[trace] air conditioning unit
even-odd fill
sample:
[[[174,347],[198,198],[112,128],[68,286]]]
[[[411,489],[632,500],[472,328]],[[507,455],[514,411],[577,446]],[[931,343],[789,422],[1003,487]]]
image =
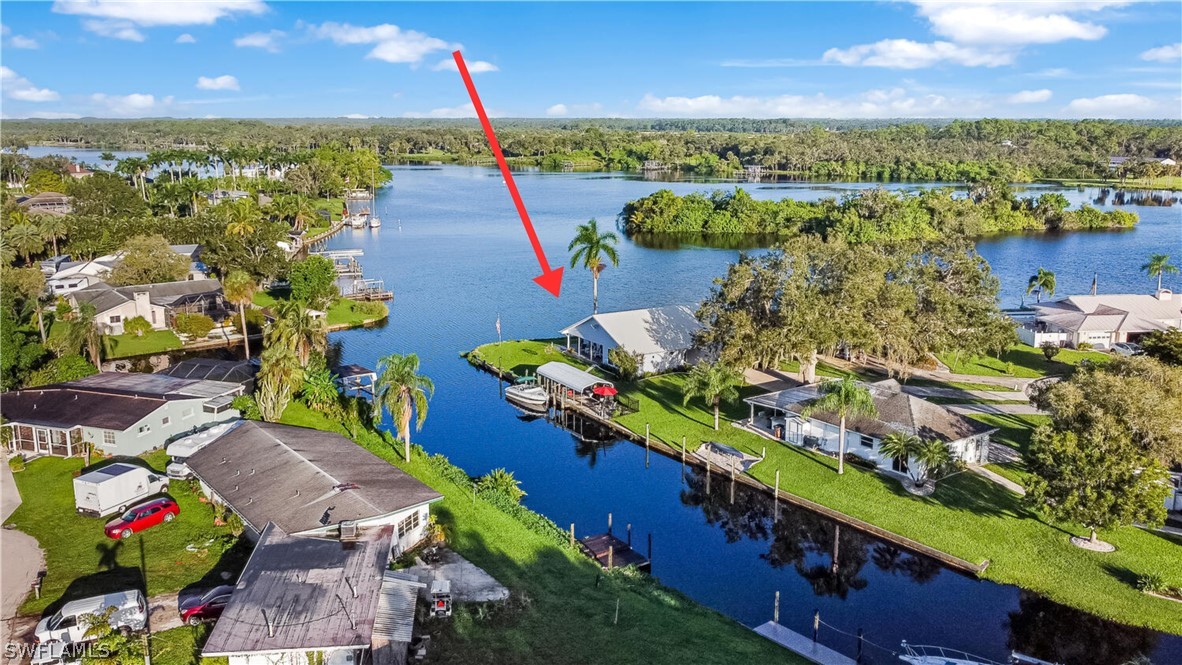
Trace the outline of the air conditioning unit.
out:
[[[357,522],[350,520],[340,522],[339,528],[341,540],[352,540],[357,538],[359,533]]]

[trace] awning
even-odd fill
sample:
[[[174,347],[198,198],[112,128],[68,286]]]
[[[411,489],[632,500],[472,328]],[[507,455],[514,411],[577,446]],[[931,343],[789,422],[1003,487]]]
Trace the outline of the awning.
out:
[[[537,375],[561,385],[580,394],[593,386],[601,385],[612,386],[611,382],[603,379],[565,363],[553,361],[540,366],[537,371]]]
[[[396,642],[411,642],[414,625],[416,601],[419,590],[427,586],[412,575],[385,570],[374,621],[372,636]]]

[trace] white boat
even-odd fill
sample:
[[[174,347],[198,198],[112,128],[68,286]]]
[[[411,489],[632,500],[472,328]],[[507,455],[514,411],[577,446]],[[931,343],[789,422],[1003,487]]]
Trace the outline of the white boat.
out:
[[[505,388],[505,394],[506,398],[523,405],[539,407],[545,407],[549,401],[549,396],[545,390],[539,386],[526,384],[519,384]]]
[[[360,212],[350,214],[347,221],[352,228],[364,228],[368,225],[369,217],[368,210],[364,210]]]
[[[368,224],[370,228],[377,228],[381,226],[381,221],[379,217],[375,215],[371,215],[369,219]]]
[[[903,640],[901,648],[900,660],[915,665],[1008,665],[962,651],[938,646],[924,645],[912,645]]]

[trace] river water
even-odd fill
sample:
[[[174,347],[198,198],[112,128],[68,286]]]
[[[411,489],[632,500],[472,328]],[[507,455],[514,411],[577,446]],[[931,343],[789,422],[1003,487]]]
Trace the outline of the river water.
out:
[[[732,503],[729,485],[716,477],[709,494],[701,477],[656,454],[646,463],[644,448],[622,441],[588,442],[544,420],[529,417],[502,401],[497,380],[470,367],[458,353],[497,339],[496,322],[499,318],[505,339],[549,337],[591,312],[591,279],[584,271],[569,270],[558,300],[529,281],[540,272],[498,172],[487,168],[394,166],[394,184],[380,190],[376,208],[384,223],[382,229],[345,230],[326,244],[329,249],[360,248],[366,277],[381,278],[395,293],[389,321],[384,326],[333,334],[343,345],[344,361],[373,367],[385,353],[417,353],[437,388],[424,429],[412,438],[431,452],[441,452],[474,475],[505,466],[522,482],[527,504],[564,527],[573,522],[580,535],[603,531],[610,511],[619,536],[628,523],[641,550],[651,532],[655,577],[750,627],[771,619],[774,592],[781,592],[781,624],[809,634],[815,610],[826,624],[819,635],[825,643],[853,657],[857,629],[866,632],[865,662],[889,663],[901,640],[967,650],[1000,661],[1013,649],[1048,660],[1115,665],[1144,653],[1156,663],[1182,663],[1182,638],[1113,624],[1012,587],[970,578],[802,510],[781,506],[781,520],[773,521],[767,495],[738,487]],[[1028,276],[1040,266],[1056,271],[1060,294],[1087,292],[1097,271],[1100,292],[1150,292],[1155,285],[1138,269],[1150,252],[1182,254],[1182,206],[1131,206],[1142,218],[1133,231],[1004,237],[979,241],[978,248],[1001,278],[1003,306],[1020,304]],[[607,269],[600,281],[600,311],[700,302],[740,250],[679,242],[639,243],[625,239],[619,244],[620,266]],[[679,194],[734,185],[722,182],[654,182],[622,174],[528,172],[515,177],[552,264],[564,264],[574,225],[593,216],[609,227],[625,202],[666,186]],[[854,183],[743,184],[756,198],[817,198],[842,194],[865,186]],[[1100,190],[1062,190],[1074,204],[1097,201]],[[1166,286],[1182,291],[1182,278],[1167,278]],[[924,185],[887,184],[892,189]]]

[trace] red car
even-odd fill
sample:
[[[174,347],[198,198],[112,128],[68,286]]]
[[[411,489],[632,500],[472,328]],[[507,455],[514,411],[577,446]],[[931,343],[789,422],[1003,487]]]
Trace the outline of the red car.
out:
[[[216,619],[221,615],[235,588],[231,585],[224,585],[215,588],[200,596],[194,596],[183,600],[178,603],[180,617],[184,623],[194,626],[206,621]]]
[[[163,522],[170,522],[180,513],[179,507],[173,499],[165,497],[152,500],[131,508],[118,518],[106,524],[105,529],[106,535],[113,539],[128,538],[134,533],[139,532]]]

